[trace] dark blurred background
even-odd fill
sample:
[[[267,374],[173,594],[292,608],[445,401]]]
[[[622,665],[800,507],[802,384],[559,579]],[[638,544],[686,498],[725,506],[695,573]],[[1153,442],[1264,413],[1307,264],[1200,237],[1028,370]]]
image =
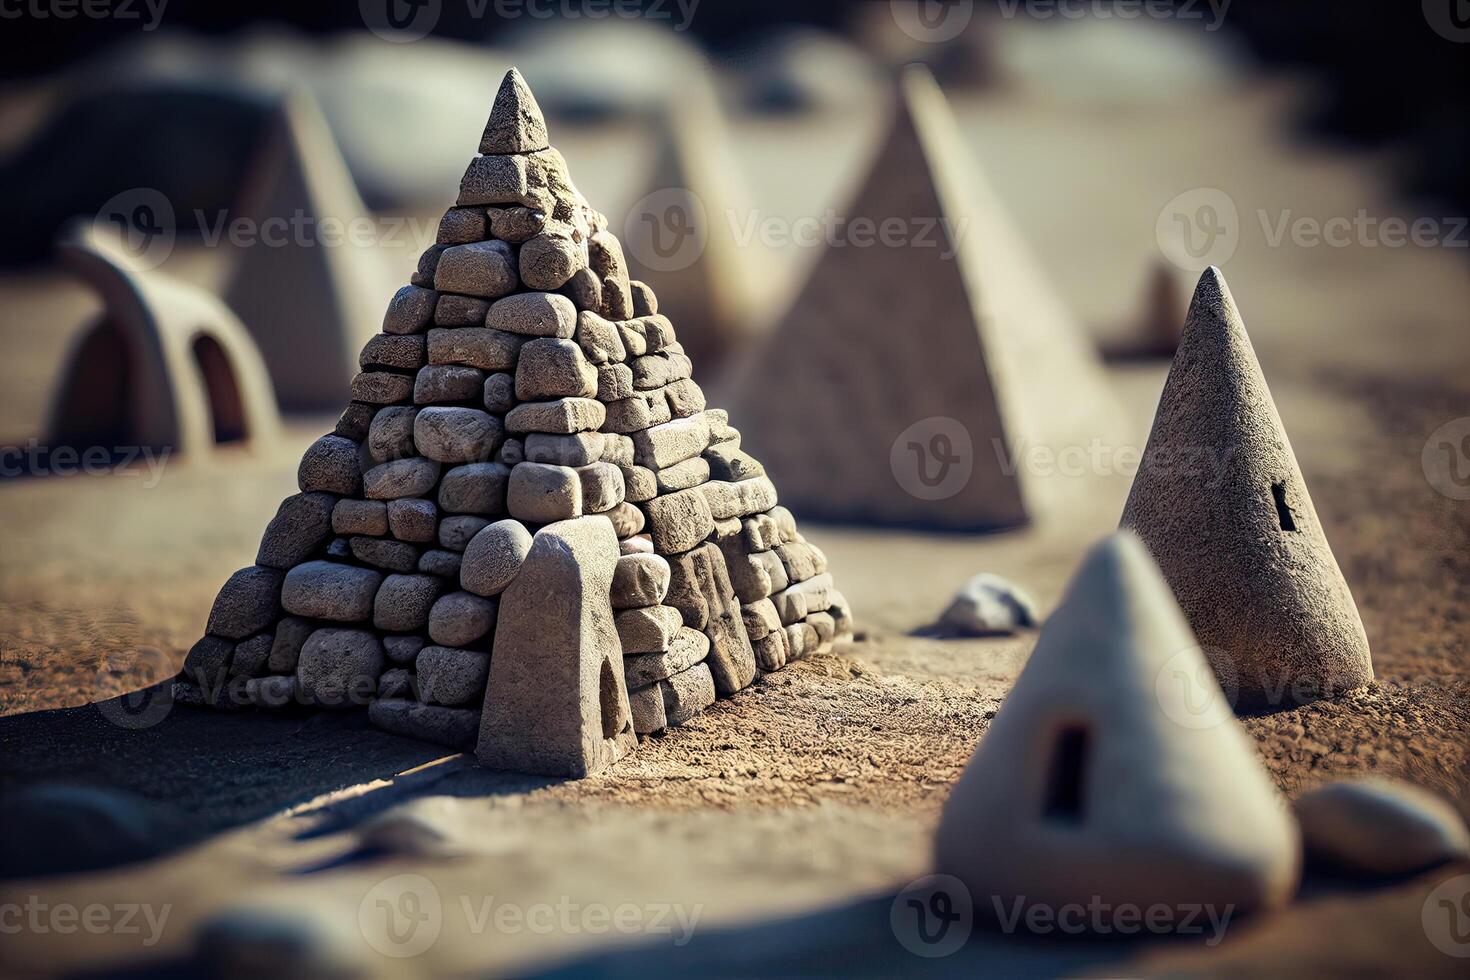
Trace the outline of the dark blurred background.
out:
[[[1470,201],[1470,116],[1464,109],[1464,93],[1470,90],[1470,5],[1463,0],[1291,0],[1234,0],[1223,7],[1220,30],[1265,67],[1310,74],[1317,83],[1314,98],[1297,110],[1298,133],[1312,141],[1391,151],[1399,190],[1419,202],[1463,210]],[[9,263],[39,260],[50,248],[58,209],[86,213],[117,190],[145,181],[148,175],[132,172],[128,147],[80,141],[91,152],[109,160],[92,159],[88,200],[51,200],[37,184],[53,154],[19,139],[15,112],[0,116],[0,146],[8,227],[0,258]],[[0,77],[10,93],[72,70],[140,37],[139,19],[150,16],[143,0],[115,0],[129,17],[33,16],[16,0],[0,22]],[[806,25],[854,38],[884,0],[700,0],[685,32],[716,59],[748,50],[753,40],[785,25]],[[246,3],[211,0],[168,0],[162,16],[163,34],[187,33],[217,39],[260,28],[323,36],[364,29],[362,5],[348,0],[318,4],[275,0]],[[496,45],[523,26],[529,17],[497,17],[482,4],[441,0],[433,36]],[[221,106],[203,103],[191,109],[219,122],[216,149],[221,164],[240,159],[254,142],[261,115],[234,107],[237,117],[220,121]],[[1178,9],[1178,27],[1199,30],[1213,10],[1201,0],[1149,3]],[[558,0],[540,8],[582,15],[608,4]],[[619,9],[674,8],[673,0],[619,0]],[[978,1],[976,16],[1014,11],[1014,4]],[[1463,43],[1444,43],[1433,24],[1444,24]],[[369,205],[388,205],[365,186]]]

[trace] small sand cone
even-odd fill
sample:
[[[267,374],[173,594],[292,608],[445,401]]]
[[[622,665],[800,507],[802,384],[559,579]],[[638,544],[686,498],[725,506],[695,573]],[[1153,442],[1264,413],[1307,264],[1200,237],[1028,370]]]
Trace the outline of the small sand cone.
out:
[[[1239,710],[1263,710],[1290,706],[1366,685],[1374,678],[1369,647],[1354,601],[1330,548],[1236,306],[1220,272],[1212,267],[1202,275],[1190,306],[1180,346],[1165,385],[1144,456],[1120,521],[1139,535],[1156,559],[1224,686],[1237,690]]]
[[[1056,909],[1074,903],[1147,908],[1160,903],[1178,912],[1205,904],[1239,913],[1285,904],[1296,888],[1300,856],[1296,830],[1288,809],[1257,759],[1255,747],[1233,716],[1166,584],[1140,542],[1129,533],[1108,538],[1089,553],[947,802],[936,837],[936,868],[964,880],[977,908],[1012,910],[1017,902]]]

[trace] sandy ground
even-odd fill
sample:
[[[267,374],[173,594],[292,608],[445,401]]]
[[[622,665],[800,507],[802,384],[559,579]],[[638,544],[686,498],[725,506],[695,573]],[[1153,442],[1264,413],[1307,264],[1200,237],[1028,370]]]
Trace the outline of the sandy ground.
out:
[[[118,868],[0,882],[0,903],[143,903],[169,912],[156,944],[137,934],[22,933],[0,944],[7,974],[86,972],[122,963],[155,969],[188,962],[199,925],[230,909],[271,909],[327,961],[430,973],[571,969],[619,975],[684,968],[722,976],[819,971],[1045,974],[1246,974],[1367,971],[1457,976],[1462,965],[1432,947],[1419,921],[1427,893],[1464,866],[1371,888],[1311,877],[1300,901],[1282,914],[1230,926],[1223,942],[1055,942],[978,932],[959,954],[936,961],[911,956],[888,925],[893,893],[926,872],[929,835],[945,797],[1035,639],[944,641],[914,637],[967,574],[988,569],[1027,585],[1050,609],[1085,547],[1117,524],[1127,475],[1087,475],[1083,505],[1023,531],[977,538],[808,526],[858,615],[858,641],[776,674],[671,735],[648,742],[610,774],[575,783],[486,774],[461,758],[369,729],[360,717],[219,716],[176,708],[149,728],[120,728],[88,703],[142,687],[177,668],[224,577],[251,559],[262,526],[293,485],[295,457],[326,421],[298,419],[285,446],[204,465],[172,460],[155,483],[149,471],[0,483],[0,787],[6,796],[40,783],[103,785],[135,794],[148,823],[167,832],[168,854]],[[1470,668],[1465,617],[1470,604],[1470,510],[1432,488],[1419,461],[1428,434],[1469,406],[1464,258],[1431,250],[1272,250],[1252,235],[1227,269],[1316,502],[1371,639],[1378,682],[1351,697],[1245,721],[1274,779],[1289,795],[1326,778],[1369,771],[1406,777],[1470,806]],[[1208,118],[1181,109],[1176,127],[1113,122],[1152,141],[1133,146],[1062,108],[1028,115],[983,104],[965,107],[976,143],[991,148],[997,180],[1078,310],[1126,309],[1159,206],[1182,188],[1229,183],[1244,209],[1280,199],[1335,215],[1383,198],[1369,166],[1231,134],[1281,111],[1253,95]],[[32,432],[59,330],[35,283],[19,283],[5,327],[6,434]],[[642,937],[592,929],[488,928],[472,913],[488,900],[525,909],[539,902],[698,910],[696,940],[680,947],[645,917]],[[409,962],[375,954],[358,928],[359,911],[400,874],[423,875],[444,911],[438,942]],[[1114,377],[1141,446],[1165,366],[1115,369]],[[1056,140],[1089,166],[1088,194],[1057,195]],[[41,832],[14,845],[38,862],[59,861],[69,846]],[[1153,150],[1172,149],[1175,170],[1142,183],[1128,171]],[[1098,219],[1073,237],[1059,234],[1055,214],[1067,207],[1091,209]],[[1046,180],[1024,183],[1024,145]],[[1138,247],[1096,252],[1106,236]],[[1000,139],[1031,128],[1052,140]]]

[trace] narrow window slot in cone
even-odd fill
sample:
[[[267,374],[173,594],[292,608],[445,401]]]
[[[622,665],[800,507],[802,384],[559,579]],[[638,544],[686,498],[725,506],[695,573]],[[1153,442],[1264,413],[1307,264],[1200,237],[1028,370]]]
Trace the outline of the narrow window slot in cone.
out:
[[[1083,786],[1089,755],[1089,734],[1085,727],[1074,725],[1062,729],[1054,746],[1052,759],[1048,771],[1048,781],[1044,814],[1046,819],[1065,823],[1080,823],[1085,815]]]
[[[1284,482],[1277,482],[1272,484],[1272,492],[1281,530],[1295,532],[1297,528],[1292,510],[1286,499],[1286,488]]]

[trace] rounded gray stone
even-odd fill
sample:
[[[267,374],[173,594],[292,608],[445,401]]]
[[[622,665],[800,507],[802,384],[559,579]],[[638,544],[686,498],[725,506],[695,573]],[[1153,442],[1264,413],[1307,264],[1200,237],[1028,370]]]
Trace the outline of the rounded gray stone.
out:
[[[382,643],[374,633],[365,630],[328,627],[314,631],[303,646],[296,670],[298,689],[304,702],[330,708],[364,707],[375,695],[385,659]]]
[[[377,412],[369,428],[367,443],[370,457],[376,464],[414,456],[413,433],[413,423],[418,410],[412,406],[387,406]]]
[[[486,298],[494,298],[510,294],[518,285],[516,252],[506,243],[499,241],[487,241],[449,247],[439,257],[434,278],[435,290]]]
[[[332,533],[332,517],[337,500],[332,494],[321,492],[295,494],[282,502],[263,534],[255,564],[285,570],[309,558],[325,545]]]
[[[357,535],[380,536],[386,535],[389,530],[386,502],[377,500],[361,500],[345,498],[337,500],[332,512],[331,525],[334,533],[344,535]]]
[[[491,460],[503,434],[503,429],[499,420],[484,411],[472,408],[431,406],[420,410],[414,421],[414,442],[419,452],[428,459],[451,463]]]
[[[1332,783],[1304,793],[1294,804],[1306,852],[1315,864],[1351,874],[1384,876],[1408,874],[1470,857],[1470,831],[1454,806],[1440,796],[1406,783],[1375,777],[1349,782]]]
[[[439,545],[453,552],[463,552],[475,535],[490,523],[488,519],[475,515],[453,515],[440,522],[438,534]]]
[[[669,591],[671,576],[671,567],[664,557],[653,554],[625,554],[618,558],[612,582],[611,600],[614,609],[623,610],[657,605],[663,602]]]
[[[344,622],[365,621],[371,616],[374,598],[383,577],[378,571],[327,561],[313,561],[299,565],[286,574],[281,590],[281,604],[289,612],[298,616]]]
[[[423,405],[447,402],[462,402],[475,400],[481,394],[485,372],[477,367],[457,364],[427,365],[418,372],[413,384],[412,399],[416,404]]]
[[[1024,590],[998,575],[980,572],[964,583],[941,615],[936,627],[939,632],[952,635],[975,636],[1012,634],[1023,628],[1034,627],[1038,621],[1035,600]]]
[[[587,361],[580,346],[574,340],[551,337],[528,340],[521,348],[515,375],[515,396],[522,401],[547,400],[564,397],[593,397],[597,391],[597,376],[595,368]]]
[[[420,498],[405,498],[389,502],[386,507],[389,526],[392,535],[399,540],[410,542],[432,542],[435,538],[438,513],[437,508],[432,501]]]
[[[411,632],[424,629],[427,625],[431,608],[446,587],[444,581],[436,576],[425,574],[389,574],[383,581],[376,594],[373,615],[373,625],[380,630],[395,632]]]
[[[361,471],[359,465],[359,444],[334,433],[320,437],[307,449],[298,468],[298,485],[303,492],[322,491],[345,496],[355,495],[361,491]]]
[[[492,303],[485,321],[487,327],[525,336],[571,338],[575,332],[577,312],[574,304],[567,297],[549,292],[527,292],[509,296]]]
[[[516,405],[514,376],[508,373],[501,372],[489,375],[485,380],[482,392],[483,404],[487,411],[502,415]]]
[[[515,577],[531,548],[533,536],[518,520],[506,519],[489,525],[478,532],[466,547],[460,573],[460,584],[463,589],[481,596],[495,596],[504,590]]]
[[[520,251],[520,273],[522,281],[531,289],[550,290],[559,289],[580,269],[586,266],[585,254],[582,246],[568,238],[543,232],[535,236],[523,244]]]
[[[397,292],[390,302],[382,326],[383,332],[393,334],[412,334],[424,330],[431,320],[438,294],[432,290],[413,285],[406,285]]]
[[[515,466],[511,471],[507,494],[507,509],[512,517],[532,523],[546,523],[579,517],[582,513],[581,487],[575,470],[569,467],[527,462]]]
[[[466,705],[477,702],[482,696],[489,670],[490,653],[486,652],[439,646],[425,646],[415,662],[420,696],[425,703],[452,706]]]
[[[494,514],[504,512],[507,486],[510,472],[509,467],[496,462],[477,462],[454,467],[445,472],[440,484],[438,495],[439,506],[448,514]]]
[[[270,627],[278,614],[282,589],[282,571],[254,565],[239,570],[230,577],[217,595],[207,622],[206,632],[214,636],[235,640],[245,639]]]
[[[466,647],[488,635],[494,627],[498,606],[497,600],[481,597],[465,591],[457,591],[441,596],[434,604],[430,613],[428,629],[429,636],[436,644],[454,647]]]
[[[364,494],[370,500],[388,500],[409,497],[419,497],[427,495],[433,488],[438,479],[440,468],[439,462],[419,457],[391,461],[376,466],[364,473]]]

